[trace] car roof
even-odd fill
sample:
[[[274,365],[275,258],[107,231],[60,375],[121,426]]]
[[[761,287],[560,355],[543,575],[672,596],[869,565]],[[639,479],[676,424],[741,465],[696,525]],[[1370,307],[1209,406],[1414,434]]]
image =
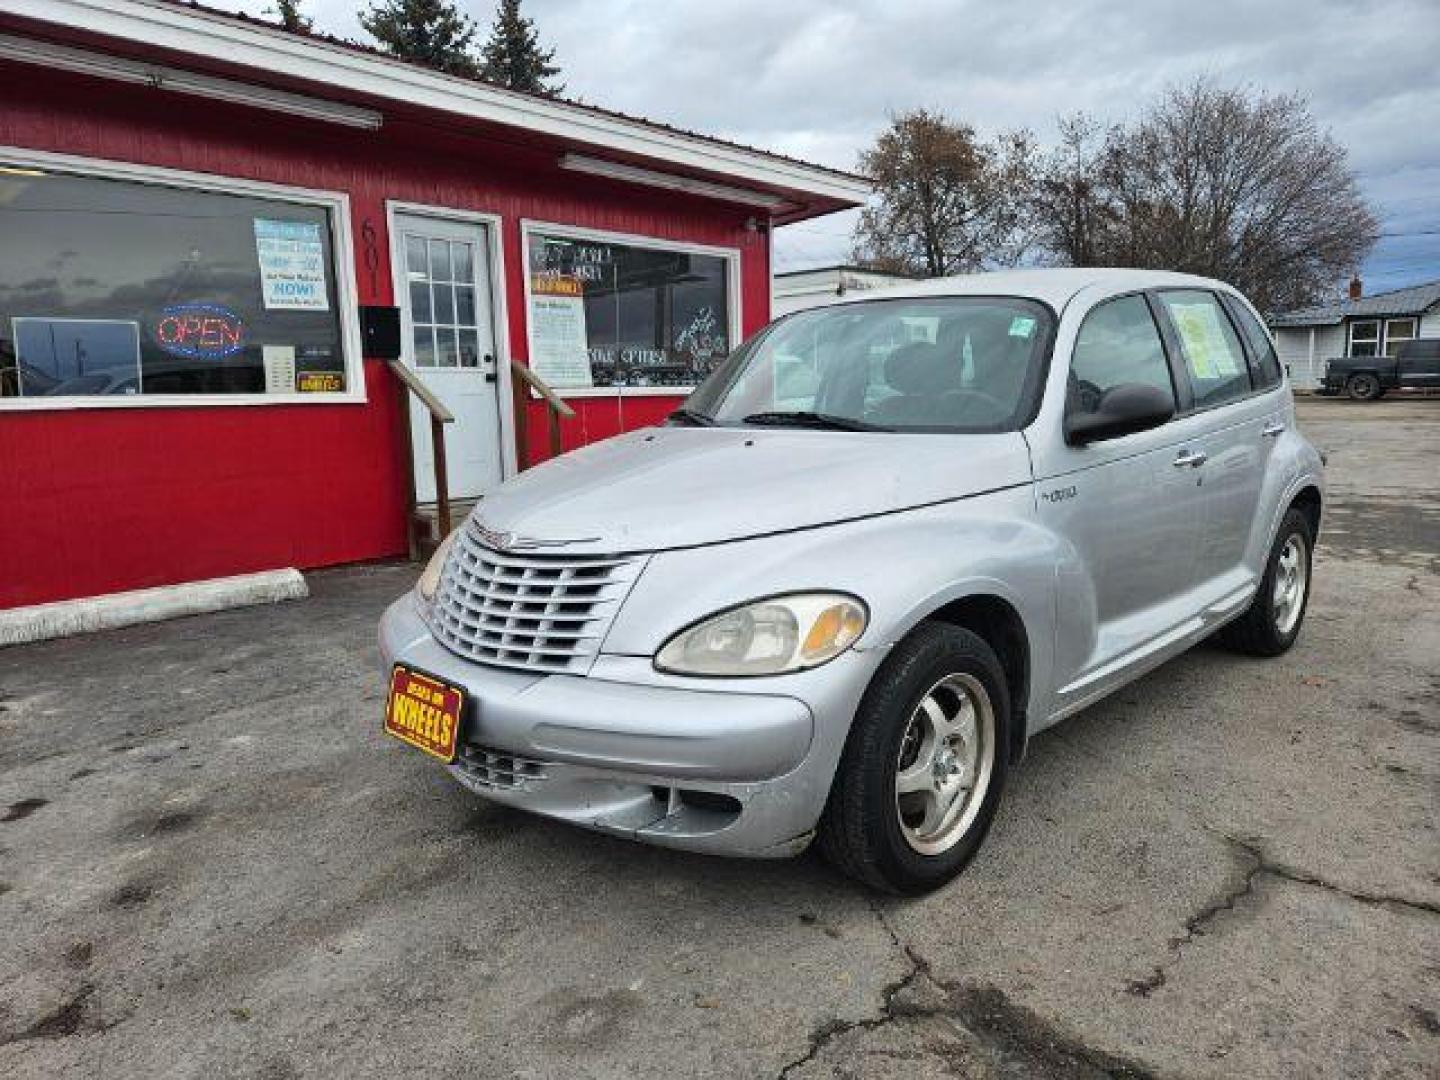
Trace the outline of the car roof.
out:
[[[1058,311],[1083,290],[1097,286],[1107,294],[1157,287],[1197,287],[1233,291],[1231,286],[1214,279],[1174,272],[1123,268],[1032,268],[968,274],[927,280],[868,290],[846,297],[841,303],[855,303],[878,299],[926,298],[940,296],[1008,296],[1032,298],[1046,303]]]

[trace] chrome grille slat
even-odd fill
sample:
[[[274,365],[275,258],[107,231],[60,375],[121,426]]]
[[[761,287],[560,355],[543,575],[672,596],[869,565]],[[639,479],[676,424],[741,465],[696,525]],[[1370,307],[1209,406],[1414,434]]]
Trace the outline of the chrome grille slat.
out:
[[[428,614],[435,638],[451,651],[478,663],[548,673],[584,673],[590,668],[621,602],[628,594],[645,563],[646,556],[580,555],[541,553],[510,554],[487,547],[472,518],[460,532]]]
[[[470,780],[488,787],[513,789],[527,787],[534,783],[547,779],[546,762],[521,757],[502,751],[465,743],[459,749],[455,764]]]

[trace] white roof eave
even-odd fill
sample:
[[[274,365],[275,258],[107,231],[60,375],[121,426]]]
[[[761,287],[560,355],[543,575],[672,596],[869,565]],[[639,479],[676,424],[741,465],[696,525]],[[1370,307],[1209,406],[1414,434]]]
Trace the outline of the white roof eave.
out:
[[[281,72],[296,79],[349,92],[359,89],[375,98],[542,133],[685,170],[698,170],[760,187],[780,188],[811,197],[859,205],[869,193],[866,181],[756,151],[663,129],[642,121],[600,113],[580,106],[518,93],[298,35],[161,0],[0,0],[0,11],[141,46],[217,58],[257,70]]]

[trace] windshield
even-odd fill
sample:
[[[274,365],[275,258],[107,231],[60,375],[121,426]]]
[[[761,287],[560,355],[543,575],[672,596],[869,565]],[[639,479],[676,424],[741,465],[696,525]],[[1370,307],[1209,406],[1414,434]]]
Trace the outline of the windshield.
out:
[[[780,319],[743,346],[691,395],[677,419],[703,422],[871,430],[945,432],[990,432],[1015,430],[1030,417],[1053,322],[1049,309],[1036,301],[1015,298],[953,297],[870,301],[808,310]]]

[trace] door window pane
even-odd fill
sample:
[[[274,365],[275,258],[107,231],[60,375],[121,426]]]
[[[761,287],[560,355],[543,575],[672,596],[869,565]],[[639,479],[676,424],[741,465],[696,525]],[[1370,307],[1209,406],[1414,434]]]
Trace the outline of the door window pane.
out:
[[[1102,303],[1091,311],[1080,328],[1073,354],[1067,393],[1067,412],[1072,415],[1098,411],[1107,393],[1120,386],[1139,384],[1159,388],[1174,397],[1173,381],[1160,335],[1149,306],[1143,296],[1132,295]]]
[[[1245,337],[1256,365],[1254,373],[1256,386],[1263,389],[1278,385],[1282,379],[1282,371],[1274,345],[1264,328],[1245,305],[1227,297],[1226,307],[1238,324]]]
[[[432,321],[432,311],[430,299],[430,287],[425,281],[412,281],[410,284],[411,320],[417,323],[427,323]]]
[[[428,276],[428,264],[426,242],[422,237],[412,236],[406,236],[406,247],[407,270],[413,280],[417,275],[423,277]]]
[[[452,268],[455,281],[467,283],[473,281],[472,248],[471,244],[460,242],[452,242],[451,249]]]
[[[437,366],[444,368],[453,368],[459,366],[456,332],[452,327],[444,326],[436,328],[437,344]]]
[[[1203,409],[1248,394],[1252,386],[1242,346],[1215,294],[1201,290],[1167,290],[1160,293],[1161,301],[1179,338],[1184,366],[1192,391],[1195,407]]]
[[[476,309],[475,294],[473,286],[457,285],[455,291],[456,307],[455,320],[458,325],[472,327],[476,325]]]
[[[433,367],[436,363],[436,356],[434,338],[434,328],[427,325],[416,325],[413,330],[414,352],[414,359],[417,367]]]
[[[460,349],[460,367],[473,368],[478,368],[481,354],[478,335],[474,330],[459,330]]]
[[[8,168],[0,181],[0,398],[343,392],[346,382],[331,222],[327,208],[301,203],[68,173],[47,168]]]
[[[556,387],[607,386],[655,386],[689,388],[702,380],[730,353],[731,298],[728,285],[728,259],[720,256],[535,233],[529,243],[531,362],[541,376]]]
[[[430,271],[431,279],[436,282],[452,280],[449,253],[449,245],[445,240],[433,240],[429,241],[430,257]]]
[[[435,283],[433,287],[434,321],[437,325],[454,325],[453,287],[447,283]]]

